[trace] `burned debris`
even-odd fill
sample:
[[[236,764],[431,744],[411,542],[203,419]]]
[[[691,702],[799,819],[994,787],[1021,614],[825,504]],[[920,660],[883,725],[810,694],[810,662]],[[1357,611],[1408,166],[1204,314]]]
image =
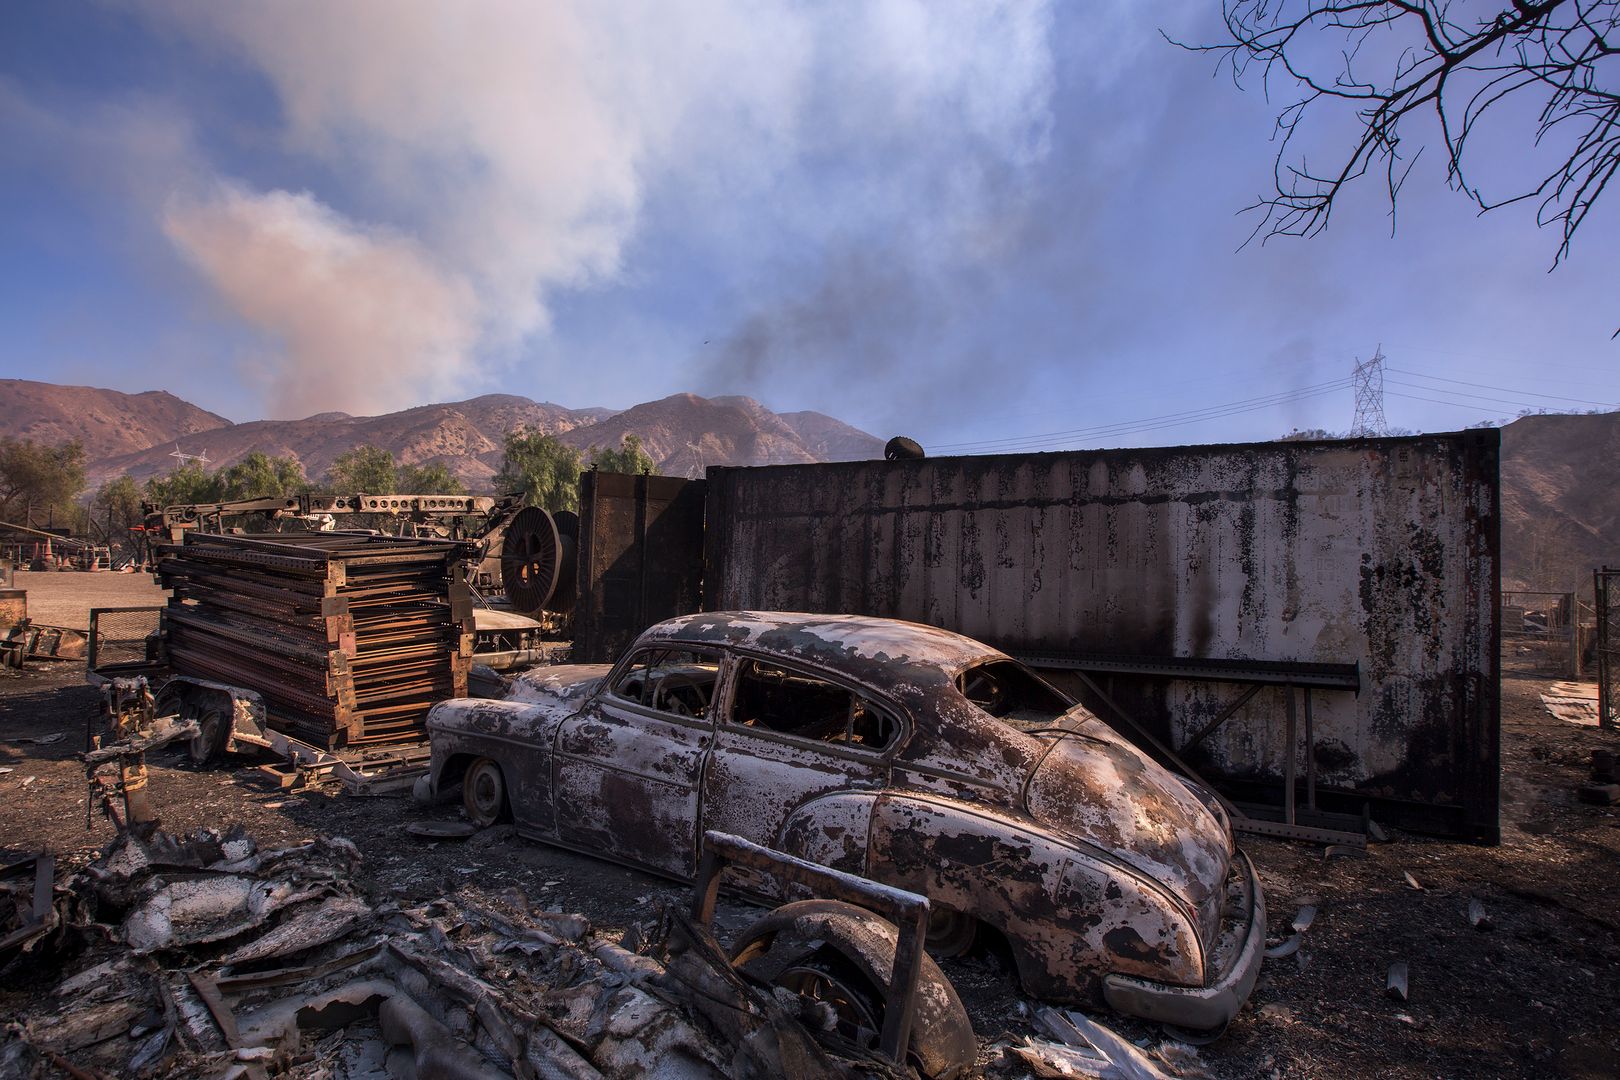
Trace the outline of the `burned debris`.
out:
[[[852,1040],[826,1039],[835,1014],[829,1003],[773,993],[738,974],[703,922],[669,911],[655,940],[636,953],[597,933],[579,916],[455,897],[413,907],[374,899],[361,889],[362,858],[352,844],[335,837],[268,851],[236,829],[185,836],[124,831],[94,862],[53,879],[48,861],[35,863],[49,900],[44,918],[36,910],[4,939],[9,946],[26,932],[28,951],[7,968],[8,978],[39,982],[49,1002],[12,1028],[0,1054],[0,1075],[32,1075],[41,1062],[74,1075],[261,1077],[314,1070],[335,1076],[545,1077],[705,1077],[899,1075],[901,1067]],[[937,1076],[954,1076],[977,1054],[970,1030],[968,1042]]]

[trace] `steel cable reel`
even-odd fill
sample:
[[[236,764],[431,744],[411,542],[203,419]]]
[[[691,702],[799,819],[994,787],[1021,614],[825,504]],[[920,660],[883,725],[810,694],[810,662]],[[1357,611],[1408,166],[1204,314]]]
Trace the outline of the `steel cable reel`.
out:
[[[568,510],[551,513],[537,507],[525,507],[516,514],[506,529],[502,544],[501,562],[502,584],[514,610],[521,613],[531,613],[543,610],[566,613],[572,610],[576,594],[575,575],[578,516]]]

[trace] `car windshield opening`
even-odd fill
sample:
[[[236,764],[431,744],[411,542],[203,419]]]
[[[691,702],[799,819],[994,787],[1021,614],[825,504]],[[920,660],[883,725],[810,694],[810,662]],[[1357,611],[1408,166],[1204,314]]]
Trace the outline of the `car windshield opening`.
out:
[[[611,691],[616,697],[662,712],[678,716],[701,719],[708,715],[718,677],[718,660],[716,656],[688,649],[650,649],[639,652],[612,685]]]
[[[1074,703],[1015,661],[1003,659],[987,661],[969,668],[956,678],[956,687],[971,703],[990,715],[1019,727],[1041,727],[1055,722],[1073,707]]]
[[[898,734],[899,724],[888,711],[863,696],[816,676],[757,660],[745,660],[739,667],[730,721],[737,726],[767,730],[794,737],[873,750],[886,748]]]

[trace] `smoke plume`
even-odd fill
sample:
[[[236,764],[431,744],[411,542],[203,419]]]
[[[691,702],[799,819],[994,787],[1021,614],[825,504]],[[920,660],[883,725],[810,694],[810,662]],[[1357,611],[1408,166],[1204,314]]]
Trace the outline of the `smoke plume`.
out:
[[[724,5],[492,2],[451,4],[389,0],[297,0],[261,6],[172,0],[163,16],[197,41],[263,75],[279,104],[277,185],[228,174],[168,202],[165,231],[225,302],[273,346],[256,364],[277,413],[383,410],[431,394],[480,390],[548,326],[557,295],[621,280],[650,197],[677,189],[691,202],[770,198],[792,178],[798,190],[782,193],[781,231],[811,246],[894,215],[933,214],[926,245],[976,244],[984,167],[1019,169],[1044,154],[1052,80],[1047,11],[1041,4],[940,4],[903,0],[822,9],[766,0],[740,10]],[[938,198],[918,209],[907,186],[923,175]],[[809,200],[824,179],[839,193],[834,205]]]
[[[166,234],[191,258],[240,317],[267,334],[282,351],[248,374],[261,383],[273,415],[295,417],[358,403],[383,412],[418,403],[417,393],[449,391],[472,370],[472,350],[477,337],[478,307],[473,289],[464,280],[441,271],[415,241],[387,230],[358,228],[308,195],[277,191],[259,195],[227,186],[205,201],[172,201],[165,220]]]

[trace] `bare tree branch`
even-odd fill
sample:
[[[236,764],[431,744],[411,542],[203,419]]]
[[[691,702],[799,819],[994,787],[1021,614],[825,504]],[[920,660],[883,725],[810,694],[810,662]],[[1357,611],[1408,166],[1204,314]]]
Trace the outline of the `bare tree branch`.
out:
[[[1537,222],[1561,230],[1553,266],[1568,255],[1572,240],[1620,167],[1620,0],[1222,0],[1226,40],[1180,47],[1217,56],[1239,87],[1257,82],[1270,102],[1274,93],[1287,92],[1275,125],[1274,191],[1244,209],[1260,215],[1253,237],[1312,236],[1326,228],[1340,193],[1374,169],[1382,172],[1392,219],[1400,191],[1426,141],[1444,146],[1447,182],[1485,211],[1527,200],[1538,201]],[[1487,123],[1506,129],[1516,120],[1527,124],[1524,162],[1532,167],[1529,180],[1495,178],[1490,194],[1475,178],[1467,150]],[[1316,127],[1349,118],[1359,133],[1322,169],[1310,167],[1298,145],[1316,141]],[[1430,116],[1437,122],[1434,133],[1411,126]]]

